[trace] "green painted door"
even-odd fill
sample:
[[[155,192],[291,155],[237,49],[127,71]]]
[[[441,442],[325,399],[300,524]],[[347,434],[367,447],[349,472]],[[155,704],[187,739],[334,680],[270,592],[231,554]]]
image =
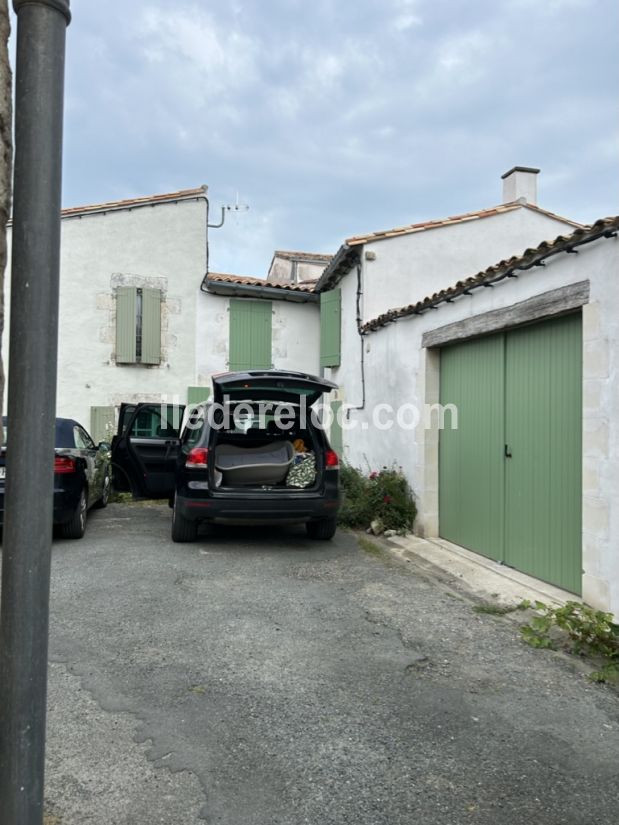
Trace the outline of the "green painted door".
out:
[[[503,441],[504,397],[502,391],[504,360],[504,337],[499,335],[479,339],[441,349],[440,385],[441,404],[454,404],[457,409],[457,429],[451,429],[450,414],[445,415],[446,427],[440,432],[439,455],[439,502],[440,536],[496,560],[502,559],[504,503],[503,484]]]
[[[506,339],[506,378],[505,382],[506,444],[511,458],[505,458],[505,489],[506,511],[504,560],[507,564],[577,594],[581,588],[581,498],[582,492],[581,473],[582,345],[580,315],[570,315],[510,332]]]
[[[579,313],[444,348],[441,352],[441,404],[455,403],[458,408],[458,430],[442,429],[439,444],[439,532],[442,537],[572,592],[581,592],[581,464],[582,346],[581,318]]]
[[[229,320],[229,371],[239,371],[251,369],[270,369],[272,365],[272,312],[271,301],[255,301],[243,299],[230,299]]]

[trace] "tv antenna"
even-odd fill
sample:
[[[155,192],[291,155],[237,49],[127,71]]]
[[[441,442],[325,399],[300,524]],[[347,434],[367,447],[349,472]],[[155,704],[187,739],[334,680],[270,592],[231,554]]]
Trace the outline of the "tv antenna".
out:
[[[246,204],[239,204],[239,194],[237,190],[234,204],[225,205],[221,207],[221,219],[219,223],[212,224],[210,223],[206,225],[210,228],[220,228],[224,224],[227,211],[236,213],[248,211],[250,207]]]

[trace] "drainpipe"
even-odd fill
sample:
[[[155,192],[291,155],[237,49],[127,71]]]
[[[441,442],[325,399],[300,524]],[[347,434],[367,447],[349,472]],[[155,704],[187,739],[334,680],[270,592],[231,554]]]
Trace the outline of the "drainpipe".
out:
[[[12,0],[17,19],[15,94],[15,152],[8,403],[8,435],[0,632],[0,806],[3,825],[42,825],[43,809],[51,540],[55,427],[60,240],[62,134],[66,27],[70,21],[70,0]]]
[[[361,301],[363,293],[362,276],[362,266],[360,260],[356,266],[357,272],[356,311],[356,323],[360,344],[360,366],[361,386],[362,392],[360,404],[347,406],[346,413],[347,419],[350,419],[350,412],[353,410],[364,410],[366,403],[365,357],[365,338],[362,329],[363,322],[361,306]]]

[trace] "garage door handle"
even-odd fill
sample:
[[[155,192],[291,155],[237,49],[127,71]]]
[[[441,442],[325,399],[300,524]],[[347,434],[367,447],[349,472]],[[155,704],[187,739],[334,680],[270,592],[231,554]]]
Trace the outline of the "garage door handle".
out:
[[[504,444],[504,454],[505,458],[510,458],[512,457],[512,453],[510,449],[508,444]]]

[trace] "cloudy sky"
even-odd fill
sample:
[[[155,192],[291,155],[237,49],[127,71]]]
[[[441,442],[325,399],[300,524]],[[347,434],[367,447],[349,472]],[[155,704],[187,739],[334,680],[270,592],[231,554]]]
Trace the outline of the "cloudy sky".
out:
[[[63,204],[69,206],[208,185],[212,221],[218,220],[219,206],[238,202],[251,208],[230,214],[223,228],[210,231],[211,269],[264,277],[274,248],[333,253],[347,236],[495,205],[501,200],[501,174],[515,165],[539,166],[539,204],[584,223],[618,212],[619,108],[617,101],[619,5],[615,0],[231,0],[72,0],[73,21],[68,30]]]

